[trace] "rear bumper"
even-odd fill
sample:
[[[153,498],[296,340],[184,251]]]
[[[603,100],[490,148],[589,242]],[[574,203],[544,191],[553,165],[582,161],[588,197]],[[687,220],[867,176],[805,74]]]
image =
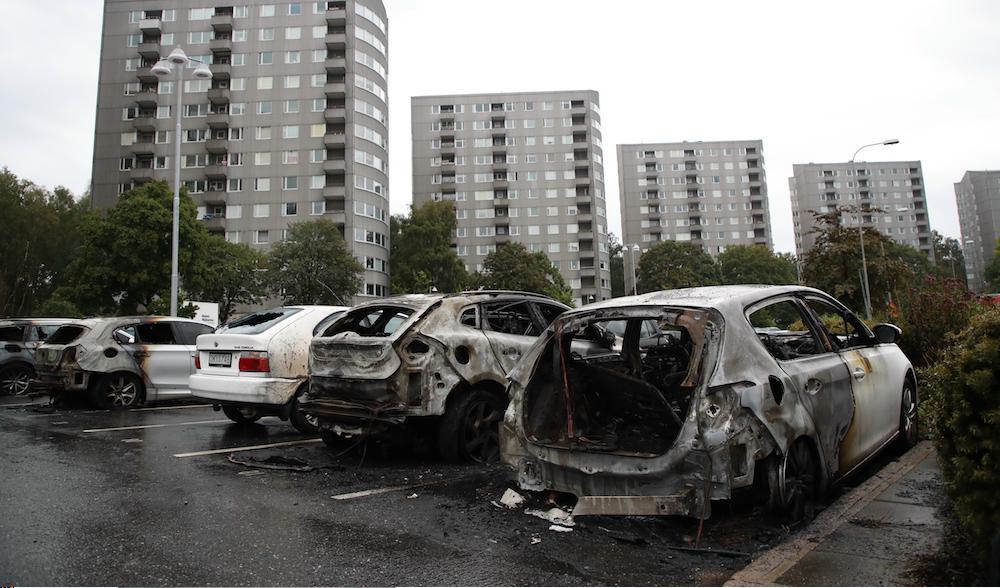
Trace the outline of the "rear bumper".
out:
[[[299,406],[300,410],[316,417],[325,425],[341,424],[354,425],[375,423],[392,424],[401,424],[407,416],[408,408],[397,396],[394,380],[365,380],[312,376],[309,391],[300,401]]]
[[[290,403],[300,386],[307,381],[305,377],[295,379],[281,378],[247,378],[193,374],[189,380],[189,387],[193,396],[211,402],[226,404],[283,405]]]
[[[56,392],[63,391],[84,391],[88,389],[91,377],[90,372],[70,367],[53,369],[42,366],[36,366],[36,378],[32,381],[36,389]]]

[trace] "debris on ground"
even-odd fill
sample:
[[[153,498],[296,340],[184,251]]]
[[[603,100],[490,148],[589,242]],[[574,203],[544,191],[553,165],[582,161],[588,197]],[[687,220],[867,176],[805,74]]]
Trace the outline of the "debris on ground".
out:
[[[144,439],[138,438],[129,438],[127,439],[123,439],[122,442],[131,444],[142,443]]]
[[[500,500],[500,504],[510,509],[516,508],[525,502],[525,498],[520,494],[508,487]]]
[[[249,476],[264,475],[265,472],[258,470],[245,470],[237,473],[237,475],[245,476]]]
[[[405,498],[409,499],[413,499],[418,498],[418,494],[416,493],[412,493]]]
[[[242,458],[238,457],[234,454],[230,454],[227,459],[232,463],[247,467],[263,469],[308,472],[315,471],[315,467],[300,459],[275,455],[270,456],[262,460],[251,457]]]
[[[530,540],[530,544],[533,545],[538,544],[542,542],[541,538],[537,536],[532,536]]]
[[[554,524],[549,527],[549,531],[562,532],[571,532],[573,529],[570,527]]]
[[[609,534],[614,539],[621,542],[634,545],[643,545],[648,544],[648,541],[644,538],[632,533],[612,530],[604,527],[597,527],[601,530]]]
[[[554,507],[544,511],[533,509],[526,509],[525,514],[537,517],[555,524],[567,527],[571,527],[575,525],[571,514],[563,509]]]

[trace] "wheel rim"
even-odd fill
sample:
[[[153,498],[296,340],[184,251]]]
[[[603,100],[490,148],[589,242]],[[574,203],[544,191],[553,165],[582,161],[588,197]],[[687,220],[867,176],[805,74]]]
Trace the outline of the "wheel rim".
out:
[[[250,420],[257,418],[257,409],[250,407],[239,407],[239,412],[243,418]]]
[[[112,407],[127,407],[133,405],[138,393],[136,383],[126,376],[117,376],[112,381],[109,387],[106,395]]]
[[[310,426],[319,429],[319,424],[318,417],[311,414],[305,414],[304,419],[306,423]]]
[[[904,433],[908,439],[912,439],[915,433],[917,414],[917,407],[912,388],[908,386],[904,388],[902,412]]]
[[[490,462],[499,460],[499,423],[501,419],[500,411],[487,400],[481,400],[469,408],[463,432],[463,443],[466,454],[472,459],[481,462]]]
[[[783,460],[781,475],[782,500],[794,520],[798,521],[809,516],[815,502],[816,475],[811,451],[805,443],[799,442],[793,445]]]
[[[30,373],[26,370],[21,370],[15,372],[3,380],[0,385],[5,393],[13,395],[22,395],[26,393],[30,387],[31,381]]]

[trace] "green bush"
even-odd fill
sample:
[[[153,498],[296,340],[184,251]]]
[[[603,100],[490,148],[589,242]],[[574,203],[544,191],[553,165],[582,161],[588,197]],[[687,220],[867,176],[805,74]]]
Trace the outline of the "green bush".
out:
[[[895,305],[890,308],[889,319],[903,330],[899,346],[915,366],[921,367],[933,364],[937,355],[945,348],[948,334],[958,332],[965,328],[970,318],[980,309],[980,305],[960,280],[946,279],[929,276],[900,291]]]
[[[949,338],[950,347],[941,351],[935,364],[923,372],[925,376],[921,401],[931,428],[948,489],[961,522],[984,556],[994,531],[1000,527],[1000,307],[993,306],[973,315],[965,329]]]

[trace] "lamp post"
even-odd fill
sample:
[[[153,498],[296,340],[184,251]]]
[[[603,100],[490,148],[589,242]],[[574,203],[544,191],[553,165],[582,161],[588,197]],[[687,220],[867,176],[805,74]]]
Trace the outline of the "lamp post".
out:
[[[871,320],[871,307],[869,283],[864,242],[863,226],[864,220],[863,211],[859,202],[858,212],[858,226],[862,260],[862,277],[861,281],[862,291],[866,314],[866,319]],[[854,177],[857,184],[857,173],[855,160],[859,152],[865,148],[874,146],[883,145],[888,146],[900,143],[898,139],[889,139],[880,142],[863,145],[856,150],[852,156],[850,162],[853,177]],[[859,200],[860,202],[860,189],[859,192]]]
[[[199,60],[188,57],[180,47],[176,47],[166,59],[159,60],[151,69],[152,73],[162,80],[171,74],[176,66],[177,71],[176,80],[176,89],[177,99],[176,103],[175,124],[174,190],[173,203],[171,270],[170,315],[177,316],[178,306],[179,270],[178,263],[179,235],[180,179],[182,130],[183,84],[183,71],[188,63],[192,61],[199,63],[192,75],[197,79],[212,79],[212,74],[207,64]]]
[[[631,268],[633,280],[633,295],[637,295],[637,274],[635,262],[635,254],[639,253],[640,249],[638,244],[633,244],[631,248],[629,249],[630,253],[631,263]]]

